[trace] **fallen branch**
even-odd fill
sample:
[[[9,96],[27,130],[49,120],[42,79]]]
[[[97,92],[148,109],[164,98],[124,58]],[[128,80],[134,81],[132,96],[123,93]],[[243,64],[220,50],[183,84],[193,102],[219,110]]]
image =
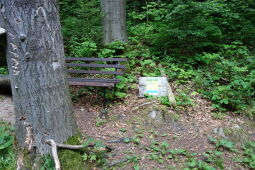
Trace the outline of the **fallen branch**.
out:
[[[54,160],[55,164],[55,168],[56,170],[60,170],[61,169],[60,164],[60,163],[57,152],[57,148],[67,149],[74,150],[78,150],[87,148],[92,147],[96,146],[94,145],[96,144],[90,144],[85,146],[81,145],[76,145],[62,144],[56,143],[54,140],[50,139],[45,142],[50,145],[51,145],[52,156]],[[105,146],[106,151],[110,151],[114,149],[109,146]]]
[[[143,103],[137,106],[130,110],[133,111],[137,110],[144,106],[149,105],[155,103],[155,101],[151,101],[153,102],[149,102]]]

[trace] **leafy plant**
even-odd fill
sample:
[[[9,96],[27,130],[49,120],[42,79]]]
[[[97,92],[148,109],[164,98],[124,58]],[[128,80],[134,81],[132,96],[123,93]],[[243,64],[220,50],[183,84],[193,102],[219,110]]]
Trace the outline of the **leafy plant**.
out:
[[[49,156],[45,156],[41,158],[42,160],[42,164],[40,168],[40,170],[55,170],[55,166],[54,162],[50,156],[48,155]]]
[[[8,70],[7,67],[0,67],[0,74],[7,75],[8,74]]]
[[[188,168],[194,169],[205,170],[215,170],[217,169],[211,166],[207,163],[203,161],[195,159],[196,158],[190,158],[187,164]]]
[[[226,139],[224,139],[218,140],[212,137],[210,137],[208,138],[211,143],[216,144],[214,145],[218,148],[221,148],[226,149],[232,151],[236,151],[235,146],[236,145],[232,142]]]
[[[95,125],[98,127],[99,127],[106,123],[106,120],[99,118],[97,118],[96,121]]]
[[[240,161],[238,162],[240,162],[249,168],[254,169],[255,167],[255,142],[253,141],[252,141],[245,143],[242,147],[243,151],[242,153],[242,157]]]
[[[215,150],[217,151],[213,150],[212,151],[208,151],[202,155],[206,157],[206,162],[209,163],[213,164],[219,168],[222,169],[224,169],[224,163],[222,157],[220,157],[224,154],[222,152]]]
[[[194,104],[193,100],[189,94],[188,95],[188,91],[183,90],[179,89],[175,90],[178,92],[176,97],[177,103],[176,101],[177,106],[194,106]]]
[[[14,140],[13,134],[14,130],[14,128],[5,123],[0,122],[0,167],[7,170],[15,169],[15,154],[13,146]]]
[[[106,148],[106,146],[103,141],[94,139],[95,138],[87,138],[85,142],[82,145],[86,147],[91,146],[92,146],[92,149],[88,152],[84,152],[82,156],[82,159],[85,161],[89,160],[90,162],[94,162],[98,164],[99,165],[104,165],[106,163],[105,150],[102,150],[102,148]]]

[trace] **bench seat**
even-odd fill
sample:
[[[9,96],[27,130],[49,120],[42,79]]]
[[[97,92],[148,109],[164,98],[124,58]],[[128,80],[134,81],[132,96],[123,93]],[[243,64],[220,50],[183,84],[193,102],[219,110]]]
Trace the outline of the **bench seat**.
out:
[[[73,78],[68,78],[69,83],[70,85],[81,86],[89,86],[106,87],[113,87],[118,83],[121,81],[117,79],[97,79],[83,78],[71,77]]]

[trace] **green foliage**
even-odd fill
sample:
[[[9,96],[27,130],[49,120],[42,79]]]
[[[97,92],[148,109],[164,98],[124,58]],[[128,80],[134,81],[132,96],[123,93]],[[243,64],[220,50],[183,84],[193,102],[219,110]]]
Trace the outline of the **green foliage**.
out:
[[[85,142],[82,145],[86,147],[91,146],[93,147],[89,150],[91,151],[84,152],[82,156],[83,160],[86,161],[88,160],[89,161],[92,163],[96,163],[98,165],[104,165],[106,162],[105,155],[105,151],[101,149],[104,148],[106,148],[106,146],[103,141],[94,139],[95,138],[87,138]]]
[[[214,107],[219,110],[227,110],[225,109],[236,111],[244,110],[255,104],[254,103],[255,85],[254,79],[255,77],[254,67],[254,63],[255,55],[250,53],[246,46],[244,46],[239,42],[234,42],[229,45],[223,45],[221,51],[216,55],[213,54],[213,59],[206,60],[209,64],[208,66],[204,66],[203,71],[201,70],[195,80],[197,87],[201,89],[201,91],[206,98],[210,99],[214,103]],[[204,54],[204,56],[212,56],[209,54]]]
[[[129,30],[131,36],[130,40],[141,42],[149,47],[149,52],[145,52],[150,55],[152,60],[158,62],[162,63],[165,67],[166,72],[170,79],[176,81],[177,84],[182,84],[191,81],[195,81],[195,85],[204,96],[212,101],[216,110],[224,111],[228,110],[240,112],[245,112],[242,110],[249,110],[247,114],[251,115],[255,113],[252,105],[254,105],[254,53],[250,50],[254,45],[254,39],[249,38],[255,36],[254,25],[254,19],[255,14],[252,8],[255,4],[252,0],[247,2],[235,0],[225,1],[217,1],[213,0],[201,1],[190,0],[190,1],[175,0],[170,2],[164,1],[159,2],[151,1],[146,5],[142,3],[137,3],[144,6],[139,10],[129,12],[130,23]],[[192,103],[187,101],[189,106]]]
[[[102,35],[101,24],[100,6],[100,2],[97,0],[74,0],[76,1],[70,0],[61,0],[59,1],[60,9],[60,14],[62,27],[62,31],[64,36],[66,51],[69,55],[71,50],[80,43],[84,42],[85,41],[91,41],[96,42],[100,44]]]
[[[215,170],[217,169],[211,166],[207,163],[203,161],[195,159],[196,158],[191,158],[187,164],[188,168],[184,168],[187,170],[191,169],[206,170]]]
[[[128,13],[127,22],[129,34],[129,42],[125,43],[115,42],[102,48],[101,43],[101,35],[100,6],[98,0],[78,0],[74,1],[68,0],[60,0],[60,11],[66,50],[67,54],[76,57],[123,57],[128,58],[126,75],[116,77],[122,81],[117,86],[115,93],[107,94],[109,98],[115,97],[122,99],[126,97],[129,90],[136,87],[137,77],[142,76],[160,76],[160,69],[156,66],[161,63],[169,79],[177,85],[189,84],[193,82],[193,87],[206,98],[212,101],[215,111],[220,112],[231,111],[248,115],[255,116],[254,100],[255,92],[255,67],[254,63],[255,56],[254,52],[255,36],[254,24],[255,12],[254,13],[255,2],[251,0],[242,1],[238,0],[208,0],[204,1],[192,0],[176,0],[170,1],[164,0],[158,1],[154,0],[146,1],[127,1],[127,9]],[[194,105],[192,99],[187,91],[177,91],[177,99],[178,105],[182,107]],[[169,105],[167,99],[161,99],[162,104]]]
[[[63,169],[73,169],[73,167],[77,168],[78,169],[83,169],[87,170],[92,169],[92,167],[105,165],[106,161],[105,156],[105,150],[101,149],[106,147],[103,141],[97,140],[93,138],[88,138],[81,144],[86,147],[86,149],[76,150],[78,151],[70,150],[64,150],[64,149],[59,151],[59,158]],[[80,145],[81,141],[82,142],[80,134],[76,136],[72,137],[66,142],[69,144],[76,145]]]
[[[223,155],[223,153],[218,151],[212,150],[213,151],[208,151],[202,155],[205,156],[206,160],[206,162],[216,165],[218,168],[223,169],[224,169],[224,164],[223,160],[221,156]]]
[[[15,169],[15,159],[14,144],[14,128],[5,123],[0,122],[0,167],[5,170],[10,170]]]
[[[254,169],[255,167],[255,142],[253,141],[252,141],[245,143],[242,147],[243,151],[242,156],[243,156],[241,160],[239,161],[249,168]]]
[[[55,170],[55,164],[53,159],[52,161],[52,157],[51,159],[50,155],[46,156],[45,156],[41,158],[42,164],[40,168],[40,170]]]
[[[7,75],[8,73],[8,68],[6,67],[0,67],[0,74]]]
[[[85,163],[83,161],[81,153],[79,151],[67,150],[60,150],[58,154],[59,156],[60,162],[63,170],[68,170],[74,168],[72,167],[76,167],[78,169],[84,169],[85,165]]]
[[[170,102],[168,97],[164,96],[165,97],[160,97],[160,100],[161,104],[168,106],[172,105],[171,104],[171,102]]]
[[[151,152],[149,159],[154,160],[160,163],[162,163],[168,159],[172,159],[176,156],[178,155],[182,155],[184,156],[188,155],[187,151],[184,149],[169,149],[169,145],[168,142],[165,141],[161,142],[156,141],[152,141],[151,146],[148,148],[145,149]]]
[[[236,145],[232,142],[226,139],[224,139],[218,140],[212,137],[209,137],[209,141],[214,144],[215,144],[215,145],[217,148],[221,148],[226,149],[232,151],[236,151],[235,146]]]
[[[161,53],[165,51],[173,54],[189,56],[193,56],[197,52],[205,50],[210,51],[217,50],[217,45],[223,42],[229,42],[229,40],[238,40],[235,38],[239,37],[239,40],[250,43],[255,41],[250,39],[250,36],[255,34],[254,29],[250,29],[255,26],[251,21],[255,14],[250,12],[249,17],[245,16],[247,11],[254,7],[254,2],[249,1],[249,3],[235,0],[227,1],[221,1],[209,0],[200,2],[195,0],[186,1],[180,0],[175,0],[170,2],[150,2],[139,11],[133,11],[129,13],[129,16],[133,22],[130,24],[135,26],[130,28],[131,35],[139,36],[147,43],[154,46],[153,50]],[[245,34],[241,34],[242,31]]]
[[[71,54],[71,56],[78,57],[90,57],[95,55],[95,52],[97,52],[97,47],[96,43],[88,41],[85,41],[81,43],[76,43],[71,46],[72,51],[70,52]]]
[[[99,118],[96,119],[96,124],[94,124],[98,127],[99,127],[105,124],[106,122],[107,121]]]
[[[194,104],[193,100],[190,95],[189,95],[187,90],[185,90],[177,89],[176,92],[177,90],[176,102],[177,106],[194,106]]]

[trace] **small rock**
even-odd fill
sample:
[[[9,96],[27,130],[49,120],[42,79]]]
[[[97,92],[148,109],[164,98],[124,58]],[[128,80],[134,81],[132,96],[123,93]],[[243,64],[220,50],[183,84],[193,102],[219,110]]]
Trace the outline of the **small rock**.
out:
[[[236,124],[237,125],[235,125],[231,128],[235,130],[240,130],[242,128],[240,126]]]
[[[154,119],[154,120],[159,122],[163,120],[163,116],[161,112],[157,110],[154,110],[150,111],[148,115],[149,115],[150,118]]]
[[[122,114],[118,114],[120,115],[117,115],[117,120],[124,120],[126,116],[127,115]]]
[[[214,133],[222,137],[226,138],[223,128],[215,128],[214,131]]]

